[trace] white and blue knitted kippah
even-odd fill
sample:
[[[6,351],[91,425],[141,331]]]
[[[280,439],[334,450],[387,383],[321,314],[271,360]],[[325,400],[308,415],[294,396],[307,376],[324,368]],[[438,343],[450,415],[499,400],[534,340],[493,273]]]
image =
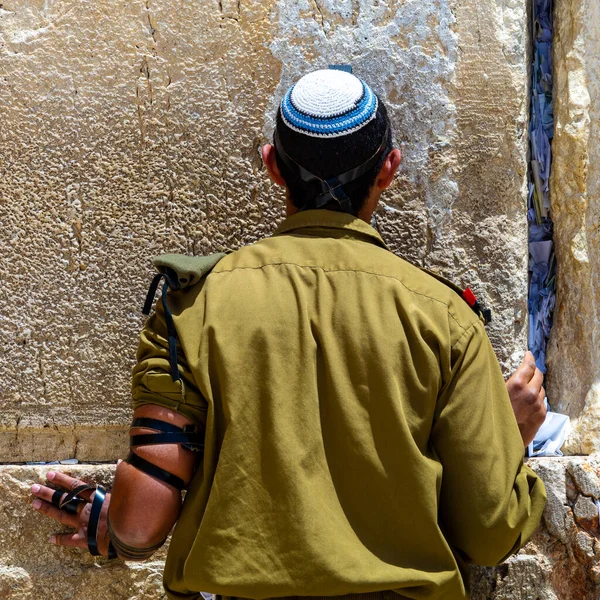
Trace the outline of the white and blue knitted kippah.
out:
[[[297,132],[315,137],[336,137],[346,135],[359,130],[375,117],[378,105],[377,97],[368,85],[356,76],[344,71],[332,69],[316,70],[304,76],[286,92],[281,104],[281,115],[286,125]]]

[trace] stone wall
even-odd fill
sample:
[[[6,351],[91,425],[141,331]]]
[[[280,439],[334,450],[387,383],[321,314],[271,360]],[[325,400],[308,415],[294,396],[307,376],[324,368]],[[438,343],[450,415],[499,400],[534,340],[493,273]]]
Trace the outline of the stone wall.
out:
[[[276,104],[287,85],[309,69],[349,61],[386,101],[405,158],[401,173],[377,215],[381,233],[395,251],[420,265],[429,266],[474,289],[495,312],[490,334],[505,369],[513,367],[525,348],[527,231],[523,195],[526,166],[526,7],[515,1],[400,0],[389,3],[347,1],[258,2],[92,1],[7,0],[1,7],[0,148],[0,267],[7,278],[0,292],[0,395],[4,409],[0,416],[0,461],[63,459],[114,460],[125,450],[124,427],[129,418],[129,376],[142,319],[140,310],[151,275],[150,257],[161,252],[207,253],[236,248],[268,234],[283,215],[282,193],[270,186],[259,156],[259,146],[269,138]]]
[[[571,458],[544,458],[531,460],[530,464],[545,482],[548,499],[540,527],[531,540],[520,552],[495,569],[472,569],[472,600],[594,600],[600,597],[600,551],[598,527],[598,509],[596,502],[600,497],[600,465],[596,459]]]
[[[574,431],[569,441],[568,451],[585,454],[600,450],[600,301],[600,161],[600,26],[600,4],[592,0],[561,0],[557,5],[555,17],[555,127],[553,171],[551,186],[552,213],[554,220],[558,275],[557,301],[554,326],[549,345],[549,395],[557,401],[557,408],[574,417]]]
[[[598,528],[598,510],[595,503],[600,497],[600,462],[592,459],[574,458],[552,459],[531,459],[530,464],[544,480],[548,494],[548,502],[540,527],[528,545],[500,567],[491,569],[471,568],[472,600],[594,600],[600,597],[600,552]],[[13,600],[89,598],[91,589],[101,591],[101,596],[109,600],[157,600],[164,597],[161,585],[162,562],[166,551],[165,547],[150,561],[142,563],[127,563],[94,558],[82,550],[59,548],[49,545],[46,538],[60,529],[30,508],[27,498],[31,484],[44,481],[50,467],[36,466],[5,466],[0,471],[0,503],[5,509],[0,512],[0,597]],[[68,469],[74,476],[111,486],[113,467],[78,466]]]

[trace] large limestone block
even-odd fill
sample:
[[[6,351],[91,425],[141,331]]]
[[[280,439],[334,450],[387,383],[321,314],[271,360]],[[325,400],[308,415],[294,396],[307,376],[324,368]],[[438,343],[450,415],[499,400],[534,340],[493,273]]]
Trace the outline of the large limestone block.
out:
[[[124,427],[130,419],[130,374],[142,320],[141,309],[152,272],[150,257],[162,252],[207,253],[251,242],[270,229],[281,213],[281,201],[271,200],[265,178],[255,176],[260,166],[258,149],[265,105],[279,78],[280,65],[268,49],[272,31],[268,5],[209,2],[101,2],[16,0],[3,3],[0,12],[0,121],[0,266],[6,279],[0,295],[0,393],[3,409],[0,419],[0,460],[57,460],[74,455],[83,460],[107,460],[122,456],[126,449]],[[114,439],[104,444],[106,428]]]
[[[92,557],[88,552],[78,549],[57,547],[50,544],[47,540],[52,533],[71,531],[57,523],[37,513],[31,506],[32,498],[29,491],[32,484],[45,482],[48,467],[5,466],[0,468],[0,574],[0,598],[11,600],[33,600],[37,598],[53,600],[102,598],[108,600],[157,600],[166,598],[162,585],[162,574],[166,552],[165,546],[150,560],[143,563],[116,561]],[[112,483],[114,466],[95,466],[85,465],[70,468],[68,472],[89,482],[100,483],[109,487]]]
[[[557,302],[554,323],[549,346],[549,371],[548,390],[558,409],[574,417],[574,429],[568,448],[570,452],[587,454],[600,449],[600,292],[598,285],[600,278],[600,137],[597,126],[600,118],[600,4],[592,0],[563,0],[556,4],[554,45],[556,134],[553,143],[553,174],[551,184],[552,212],[555,225],[555,238],[558,274]]]
[[[129,378],[141,319],[140,308],[151,273],[150,257],[161,252],[206,253],[233,249],[267,235],[283,215],[282,193],[269,184],[259,158],[259,146],[269,138],[274,109],[285,87],[308,69],[350,61],[387,103],[405,159],[398,178],[377,215],[378,228],[395,252],[472,287],[496,313],[490,334],[505,369],[513,368],[525,346],[527,248],[524,193],[526,144],[526,4],[515,0],[396,0],[386,3],[347,0],[155,2],[6,0],[0,9],[0,268],[6,279],[0,291],[0,460],[114,459],[125,452],[124,426],[129,419]]]
[[[597,512],[594,520],[592,507],[600,494],[600,464],[597,460],[581,458],[534,459],[529,462],[545,482],[549,499],[540,527],[529,544],[504,564],[494,569],[472,568],[472,600],[594,600],[600,596],[600,547],[598,543]],[[82,598],[87,599],[99,594],[107,600],[156,600],[162,598],[162,570],[167,548],[163,547],[149,562],[127,563],[92,557],[84,551],[53,547],[47,540],[50,534],[61,530],[60,526],[35,512],[31,506],[30,485],[43,481],[50,467],[4,466],[0,468],[0,572],[0,598],[15,600]],[[81,465],[68,468],[57,467],[85,480],[111,486],[114,465],[97,466]]]

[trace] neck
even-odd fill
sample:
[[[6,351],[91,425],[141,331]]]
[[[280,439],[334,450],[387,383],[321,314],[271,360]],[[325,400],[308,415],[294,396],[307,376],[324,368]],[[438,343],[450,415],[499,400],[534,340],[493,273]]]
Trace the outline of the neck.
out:
[[[371,223],[372,216],[378,202],[380,193],[373,194],[373,189],[367,200],[357,215],[358,218],[369,224]],[[292,202],[290,198],[289,192],[286,188],[286,216],[290,216],[297,213],[298,209]]]

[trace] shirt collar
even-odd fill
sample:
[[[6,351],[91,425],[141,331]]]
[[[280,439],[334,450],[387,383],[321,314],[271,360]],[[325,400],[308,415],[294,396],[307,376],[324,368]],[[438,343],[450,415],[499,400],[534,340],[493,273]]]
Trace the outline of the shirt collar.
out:
[[[329,228],[346,230],[353,237],[364,237],[369,238],[369,241],[382,247],[388,249],[385,243],[378,232],[371,226],[361,219],[347,213],[340,212],[323,209],[309,210],[296,213],[287,217],[276,229],[273,235],[279,235],[300,229],[313,228]]]

